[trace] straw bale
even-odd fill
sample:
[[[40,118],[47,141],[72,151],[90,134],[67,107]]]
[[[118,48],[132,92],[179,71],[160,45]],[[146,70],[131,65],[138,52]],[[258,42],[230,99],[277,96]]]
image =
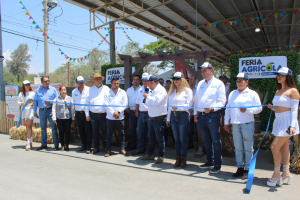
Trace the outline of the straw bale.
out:
[[[296,148],[295,148],[292,156],[291,157],[291,168],[292,170],[297,172],[298,174],[300,171],[300,146]]]

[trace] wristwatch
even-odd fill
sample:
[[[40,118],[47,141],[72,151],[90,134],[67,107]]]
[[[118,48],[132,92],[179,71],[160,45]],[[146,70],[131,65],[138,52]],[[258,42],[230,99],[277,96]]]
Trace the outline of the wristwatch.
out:
[[[119,114],[120,114],[119,110],[118,113]]]

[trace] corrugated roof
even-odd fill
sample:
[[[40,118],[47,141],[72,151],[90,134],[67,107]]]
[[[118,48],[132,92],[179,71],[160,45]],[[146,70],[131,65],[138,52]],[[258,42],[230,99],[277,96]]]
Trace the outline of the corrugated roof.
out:
[[[218,52],[214,55],[214,59],[223,62],[227,60],[229,55],[225,52],[232,51],[246,51],[260,49],[273,48],[281,46],[295,45],[299,43],[300,23],[300,14],[286,13],[300,9],[300,2],[292,0],[209,0],[124,0],[124,16],[132,14],[134,15],[121,20],[122,23],[134,28],[139,27],[152,27],[152,30],[139,30],[154,36],[165,40],[174,44],[174,46],[180,46],[190,51],[201,50],[201,46]],[[112,20],[116,20],[123,16],[123,0],[63,0],[88,10],[98,8],[95,13],[105,16],[105,7],[99,8],[99,6],[105,6],[105,3],[109,3],[107,13]],[[184,28],[171,28],[177,26],[194,25],[201,24],[203,26]],[[261,28],[261,32],[254,32],[257,27]],[[153,28],[154,27],[171,27],[165,29]],[[154,6],[151,10],[144,10]],[[227,22],[226,26],[223,22]],[[274,15],[278,14],[276,18]],[[236,25],[234,21],[237,21]],[[140,12],[136,14],[133,13]]]

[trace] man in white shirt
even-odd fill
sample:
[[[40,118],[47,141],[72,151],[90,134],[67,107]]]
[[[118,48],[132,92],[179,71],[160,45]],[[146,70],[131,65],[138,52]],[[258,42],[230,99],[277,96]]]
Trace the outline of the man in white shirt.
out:
[[[126,93],[128,98],[129,108],[125,110],[129,115],[129,137],[130,147],[129,145],[127,149],[126,147],[126,151],[130,151],[136,149],[136,140],[137,126],[138,116],[137,118],[135,114],[136,108],[136,99],[139,92],[140,87],[141,89],[140,80],[141,82],[140,77],[139,75],[135,75],[133,78],[133,86],[127,89]]]
[[[201,74],[204,80],[203,80],[198,83],[197,90],[195,95],[194,104],[197,109],[194,109],[194,120],[197,124],[202,138],[203,139],[207,155],[207,162],[204,164],[199,166],[201,169],[212,168],[210,173],[217,173],[220,171],[222,162],[222,150],[219,130],[220,126],[220,120],[221,116],[220,107],[224,107],[226,102],[226,98],[225,89],[223,82],[215,78],[213,74],[213,66],[210,64],[198,67],[201,69]],[[211,150],[213,145],[214,151]],[[214,160],[212,159],[214,154]]]
[[[120,143],[120,153],[124,155],[128,155],[125,150],[125,143],[124,122],[124,111],[127,107],[128,105],[128,101],[127,96],[125,91],[119,88],[119,78],[115,77],[111,79],[111,88],[108,93],[105,97],[105,101],[107,116],[106,115],[107,122],[106,120],[107,130],[107,137],[106,135],[107,142],[106,147],[107,145],[107,151],[105,155],[105,157],[109,157],[111,154],[111,141],[114,128],[116,125],[118,131]]]
[[[155,158],[154,153],[155,144],[154,133],[159,144],[158,158],[155,163],[158,164],[163,163],[164,159],[165,148],[164,131],[165,123],[165,119],[167,115],[167,93],[164,87],[159,84],[157,75],[151,75],[149,78],[149,86],[152,91],[150,95],[145,93],[143,95],[146,99],[146,106],[148,107],[148,111],[150,122],[149,121],[148,131],[149,145],[147,153],[148,154],[140,159],[147,160],[151,160]]]
[[[106,108],[103,106],[86,106],[85,109],[86,121],[90,122],[91,121],[93,132],[94,149],[93,149],[92,153],[95,154],[99,152],[100,150],[99,126],[100,124],[101,128],[103,141],[102,140],[104,152],[105,151],[106,153],[106,136],[107,132],[106,121]],[[91,81],[95,83],[95,85],[89,88],[89,94],[86,99],[86,104],[95,105],[104,105],[104,98],[106,94],[108,94],[110,88],[102,84],[102,81],[106,78],[98,73],[95,73],[94,77]]]
[[[148,107],[145,104],[145,100],[146,100],[143,96],[144,93],[150,93],[149,86],[148,88],[149,83],[148,78],[149,80],[149,74],[147,73],[143,73],[142,78],[143,86],[138,90],[138,94],[136,100],[136,105],[135,116],[138,117],[137,128],[138,141],[137,144],[137,150],[131,153],[131,155],[135,155],[142,154],[144,153],[146,149],[147,139],[148,128],[147,127],[149,123]]]
[[[82,151],[86,150],[87,155],[91,152],[92,134],[92,127],[91,122],[87,121],[86,120],[85,110],[85,106],[81,105],[75,105],[75,118],[79,131],[82,142],[82,147],[78,151]],[[76,79],[77,88],[76,88],[72,91],[72,95],[73,103],[76,104],[86,104],[86,99],[88,96],[89,91],[89,87],[85,86],[85,82],[83,77],[79,75]]]

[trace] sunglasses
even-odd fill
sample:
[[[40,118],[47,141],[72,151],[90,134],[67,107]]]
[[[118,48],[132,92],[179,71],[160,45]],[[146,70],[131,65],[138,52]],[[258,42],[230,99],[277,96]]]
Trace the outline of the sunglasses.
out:
[[[164,82],[159,82],[160,84],[164,84]]]
[[[47,81],[43,81],[46,82],[50,82],[50,80],[45,80]]]
[[[174,82],[176,80],[181,80],[181,78],[173,78]]]
[[[30,84],[25,84],[25,86],[30,86]]]
[[[284,76],[285,75],[279,74],[277,74],[277,77],[281,77],[280,78]]]

